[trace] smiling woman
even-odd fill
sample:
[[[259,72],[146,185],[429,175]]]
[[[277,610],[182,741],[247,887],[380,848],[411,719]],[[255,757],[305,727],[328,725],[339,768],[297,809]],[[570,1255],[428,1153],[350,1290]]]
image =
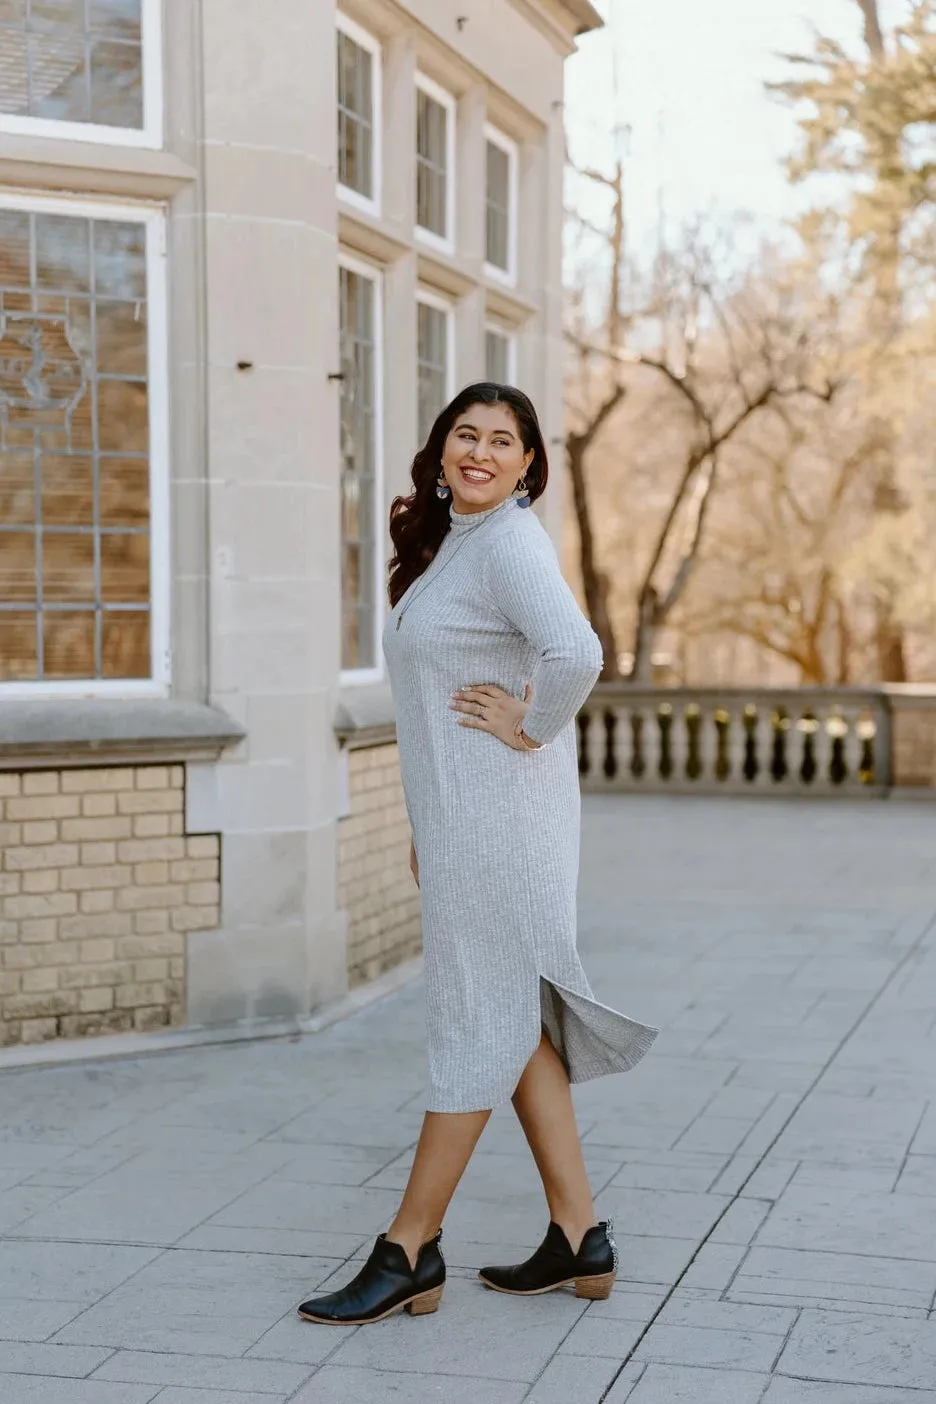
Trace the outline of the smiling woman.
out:
[[[454,510],[468,514],[483,511],[515,492],[521,504],[530,504],[524,476],[535,456],[534,448],[525,449],[516,418],[507,403],[478,404],[469,407],[457,417],[446,439],[438,488],[443,490],[447,487],[454,500]]]
[[[527,506],[543,494],[548,480],[547,454],[536,412],[528,397],[513,387],[482,381],[463,390],[438,416],[429,429],[424,447],[417,453],[412,466],[413,491],[406,497],[395,498],[390,510],[390,534],[396,551],[390,562],[388,593],[394,607],[408,588],[430,565],[450,528],[449,503],[454,495],[455,510],[469,513],[484,511],[516,492],[517,499]],[[466,476],[462,468],[473,469],[475,474]]]
[[[657,1032],[596,1001],[575,948],[580,805],[575,718],[602,669],[601,647],[561,574],[553,545],[535,513],[518,510],[545,489],[548,462],[536,413],[528,397],[511,387],[486,382],[464,390],[439,416],[412,467],[413,492],[392,505],[391,613],[382,637],[395,704],[401,775],[413,839],[412,868],[421,893],[430,1082],[428,1108],[401,1210],[350,1287],[302,1305],[300,1315],[313,1321],[353,1323],[375,1320],[404,1304],[417,1314],[436,1310],[446,1275],[438,1246],[443,1215],[493,1107],[512,1100],[542,1177],[552,1220],[543,1246],[526,1265],[484,1268],[481,1280],[498,1290],[531,1295],[574,1281],[579,1296],[607,1298],[614,1282],[616,1258],[609,1222],[597,1223],[578,1137],[569,1084],[631,1067],[646,1053]]]

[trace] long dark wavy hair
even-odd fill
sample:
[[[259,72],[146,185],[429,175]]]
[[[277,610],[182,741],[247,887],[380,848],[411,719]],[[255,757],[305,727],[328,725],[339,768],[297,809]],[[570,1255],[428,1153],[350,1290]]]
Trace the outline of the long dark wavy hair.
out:
[[[450,527],[450,501],[440,499],[435,492],[445,443],[456,419],[474,404],[503,405],[511,411],[516,421],[525,453],[533,450],[534,456],[524,476],[531,501],[535,501],[545,490],[548,478],[548,459],[542,432],[534,406],[526,394],[514,387],[491,382],[482,382],[467,386],[442,410],[432,427],[425,444],[416,454],[411,469],[413,491],[407,496],[397,496],[391,504],[389,529],[395,552],[389,563],[388,596],[392,608],[412,583],[429,567]]]

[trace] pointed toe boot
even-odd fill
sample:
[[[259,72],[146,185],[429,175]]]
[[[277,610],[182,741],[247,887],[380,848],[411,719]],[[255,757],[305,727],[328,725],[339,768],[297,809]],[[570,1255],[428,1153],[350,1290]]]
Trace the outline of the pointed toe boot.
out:
[[[429,1314],[436,1311],[441,1301],[445,1279],[445,1266],[440,1247],[441,1231],[420,1247],[415,1267],[411,1268],[406,1252],[400,1245],[387,1239],[385,1234],[379,1235],[368,1259],[358,1274],[344,1288],[301,1304],[297,1312],[302,1319],[325,1324],[358,1325],[378,1321],[405,1309],[413,1315]]]
[[[483,1267],[479,1274],[481,1281],[494,1290],[515,1295],[535,1295],[573,1284],[577,1297],[599,1300],[607,1299],[616,1280],[617,1252],[612,1234],[613,1224],[609,1221],[603,1221],[586,1232],[577,1253],[573,1251],[563,1230],[557,1223],[551,1221],[543,1242],[529,1259],[518,1265]]]

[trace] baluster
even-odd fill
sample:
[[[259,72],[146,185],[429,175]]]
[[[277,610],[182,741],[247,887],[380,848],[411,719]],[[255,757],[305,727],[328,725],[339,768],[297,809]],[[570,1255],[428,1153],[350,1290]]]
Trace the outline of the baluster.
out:
[[[727,785],[731,782],[731,740],[732,720],[730,707],[721,704],[713,712],[712,722],[715,733],[715,757],[712,777],[718,784]]]
[[[700,705],[698,746],[700,766],[699,783],[708,787],[719,782],[716,770],[718,755],[718,732],[717,723],[718,707],[708,706],[702,701]]]
[[[642,708],[643,722],[643,756],[645,767],[643,782],[647,789],[660,790],[666,783],[660,773],[662,757],[662,737],[659,712],[659,704],[652,701]]]
[[[670,784],[680,787],[684,786],[687,780],[686,774],[690,751],[689,722],[685,700],[681,696],[673,702],[671,713],[670,738],[670,752],[672,767]]]
[[[860,707],[843,708],[843,719],[847,725],[847,731],[843,739],[843,750],[847,774],[842,789],[861,790],[864,786],[878,782],[877,749],[880,733],[875,734],[875,722],[867,710]]]
[[[634,785],[634,777],[632,772],[633,754],[633,733],[631,721],[631,706],[625,702],[615,702],[612,709],[614,714],[615,723],[613,733],[613,752],[615,769],[613,783],[615,790],[623,790],[632,789]]]
[[[830,722],[834,725],[834,719],[830,714],[828,703],[820,703],[815,707],[816,723],[814,733],[814,753],[816,772],[813,784],[816,790],[827,794],[832,787],[831,770],[833,734],[830,730]]]
[[[776,787],[772,772],[774,733],[774,708],[771,702],[762,698],[757,704],[756,720],[753,731],[757,771],[753,786],[759,791],[773,791]]]
[[[815,736],[818,725],[813,709],[809,706],[793,721],[796,740],[791,769],[801,787],[815,787],[817,777]]]
[[[748,786],[744,774],[746,740],[745,719],[745,710],[743,704],[734,704],[726,707],[728,718],[728,739],[727,750],[729,770],[726,783],[733,790],[742,791]]]
[[[859,774],[862,783],[883,786],[891,782],[891,735],[889,715],[879,703],[864,712],[860,723],[856,729],[861,739]]]

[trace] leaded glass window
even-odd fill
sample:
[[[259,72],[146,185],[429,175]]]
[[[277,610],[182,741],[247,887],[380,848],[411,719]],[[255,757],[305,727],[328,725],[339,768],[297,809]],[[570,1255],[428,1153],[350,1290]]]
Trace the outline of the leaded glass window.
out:
[[[146,223],[128,220],[93,218],[0,207],[0,682],[151,678],[150,512]]]
[[[450,122],[453,116],[448,104],[421,87],[417,91],[417,225],[443,239],[449,239]]]
[[[0,0],[0,113],[51,120],[140,130],[144,127],[142,9],[143,0]]]
[[[424,444],[436,418],[447,402],[449,382],[449,312],[421,300],[417,305],[418,433],[420,444]]]
[[[342,266],[340,273],[340,321],[342,382],[340,423],[341,445],[341,529],[342,667],[347,670],[369,669],[377,666],[377,556],[380,525],[377,507],[378,485],[378,286],[376,279]]]
[[[340,28],[337,35],[338,147],[338,171],[340,184],[368,199],[374,199],[374,103],[375,65],[372,53]]]

